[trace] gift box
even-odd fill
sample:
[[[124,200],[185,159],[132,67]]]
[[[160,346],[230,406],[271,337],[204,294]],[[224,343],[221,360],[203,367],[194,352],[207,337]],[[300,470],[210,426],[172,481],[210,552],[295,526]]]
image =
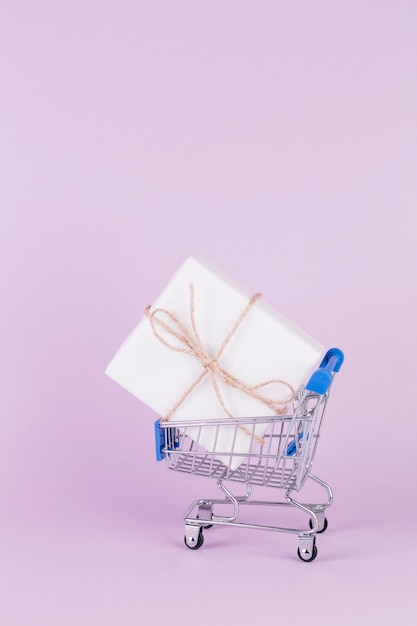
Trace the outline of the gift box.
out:
[[[180,267],[152,306],[148,307],[142,319],[120,348],[106,369],[108,376],[147,405],[163,418],[173,423],[194,420],[208,421],[221,418],[269,416],[283,412],[294,391],[305,381],[321,359],[324,352],[323,346],[262,300],[259,293],[254,295],[202,257],[190,257]],[[199,435],[198,444],[210,450],[215,442],[216,450],[227,453],[233,444],[234,453],[246,456],[250,450],[251,437],[241,428],[233,442],[229,439],[231,430],[225,426],[213,442],[214,429],[206,428]],[[219,456],[224,462],[234,469],[244,460],[244,456],[233,457]],[[263,435],[262,427],[255,431],[255,437],[259,442]]]

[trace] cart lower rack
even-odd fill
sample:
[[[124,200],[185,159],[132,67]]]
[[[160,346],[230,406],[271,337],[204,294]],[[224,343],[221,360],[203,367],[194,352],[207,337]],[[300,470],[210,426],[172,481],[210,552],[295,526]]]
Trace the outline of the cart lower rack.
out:
[[[299,389],[293,402],[293,410],[291,415],[267,417],[227,419],[204,421],[165,422],[158,420],[155,424],[156,448],[157,460],[165,459],[167,467],[171,470],[208,477],[216,480],[223,497],[219,499],[202,499],[194,501],[185,512],[185,544],[192,550],[200,548],[204,541],[203,530],[218,525],[292,533],[298,536],[298,557],[308,563],[317,557],[316,535],[325,531],[328,525],[325,513],[327,508],[332,504],[333,496],[330,486],[311,472],[334,374],[339,371],[344,359],[343,352],[334,347],[327,352],[318,370],[314,372],[307,384]],[[304,512],[308,517],[308,528],[295,528],[238,521],[242,508],[247,506],[266,507],[292,507]],[[325,501],[320,503],[304,503],[293,498],[291,493],[300,491],[308,479],[324,488]],[[285,494],[285,501],[267,501],[251,500],[253,485],[282,489]],[[233,495],[224,482],[244,483],[247,492],[240,496]],[[226,504],[233,506],[231,515],[219,515],[217,509]],[[242,432],[245,443],[242,451]]]

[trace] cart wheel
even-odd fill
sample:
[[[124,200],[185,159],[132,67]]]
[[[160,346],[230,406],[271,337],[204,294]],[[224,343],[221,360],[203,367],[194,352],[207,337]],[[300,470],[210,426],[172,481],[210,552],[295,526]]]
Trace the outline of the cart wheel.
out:
[[[209,529],[213,527],[213,524],[205,524],[207,525],[203,525],[202,528],[207,529]],[[197,513],[196,519],[199,519],[199,515]]]
[[[316,546],[315,543],[314,543],[312,552],[306,553],[302,553],[299,547],[297,551],[298,556],[302,561],[306,562],[310,562],[314,560],[317,556],[318,551]]]
[[[325,532],[328,527],[328,522],[327,518],[324,518],[323,528],[320,530],[316,532],[316,534],[320,534],[324,532]],[[309,526],[311,530],[313,528],[313,524],[311,518],[309,520]]]
[[[198,533],[197,541],[195,541],[191,538],[187,537],[187,535],[184,536],[184,540],[185,544],[189,549],[196,550],[200,548],[203,544],[204,542],[203,529],[201,526]]]

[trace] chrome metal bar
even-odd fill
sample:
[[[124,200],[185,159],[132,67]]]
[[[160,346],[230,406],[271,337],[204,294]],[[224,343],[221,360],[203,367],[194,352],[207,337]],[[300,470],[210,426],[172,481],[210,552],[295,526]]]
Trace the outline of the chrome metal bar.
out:
[[[233,520],[229,521],[228,518],[219,518],[213,516],[210,523],[214,525],[253,529],[258,530],[264,530],[276,532],[290,533],[305,536],[313,535],[315,531],[308,529],[304,529],[284,527],[269,525],[258,524],[239,522]],[[186,525],[194,522],[194,518],[185,518]]]
[[[310,515],[312,522],[312,528],[309,530],[304,530],[298,531],[302,534],[307,536],[315,534],[319,529],[320,525],[318,517],[312,509],[305,505],[297,501],[290,497],[289,492],[287,492],[285,496],[288,502],[292,505],[305,512]]]
[[[222,482],[222,480],[218,480],[217,484],[220,490],[225,494],[227,499],[233,504],[234,510],[232,516],[220,516],[212,515],[212,522],[234,522],[238,518],[239,512],[239,502],[237,498],[226,488]]]
[[[326,482],[314,475],[310,472],[308,475],[308,477],[323,487],[326,491],[328,495],[328,499],[326,504],[322,505],[327,508],[332,505],[333,501],[333,492],[331,488]]]

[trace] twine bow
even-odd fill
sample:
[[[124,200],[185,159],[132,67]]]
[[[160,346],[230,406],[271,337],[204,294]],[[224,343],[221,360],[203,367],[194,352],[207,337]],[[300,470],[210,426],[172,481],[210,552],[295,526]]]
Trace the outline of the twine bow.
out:
[[[229,418],[234,419],[233,415],[226,406],[219,387],[218,378],[231,387],[239,390],[264,404],[276,414],[286,414],[285,406],[294,398],[295,392],[292,386],[286,381],[279,379],[273,379],[253,385],[248,385],[223,368],[219,363],[219,359],[227,345],[255,303],[262,296],[259,292],[252,297],[217,351],[214,357],[211,357],[201,339],[196,326],[194,300],[194,286],[190,283],[190,308],[191,330],[173,313],[165,308],[158,308],[151,312],[151,304],[146,307],[145,312],[155,336],[160,342],[170,350],[191,355],[201,362],[203,369],[201,373],[163,418],[163,421],[167,421],[208,373],[209,375],[217,398],[224,411]],[[287,387],[291,393],[286,400],[272,400],[262,394],[259,390],[271,384],[280,384]],[[170,343],[159,333],[158,326],[178,341],[180,345],[174,345]],[[248,435],[252,435],[251,431],[241,424],[239,427]],[[262,444],[264,440],[254,435],[255,440]]]

